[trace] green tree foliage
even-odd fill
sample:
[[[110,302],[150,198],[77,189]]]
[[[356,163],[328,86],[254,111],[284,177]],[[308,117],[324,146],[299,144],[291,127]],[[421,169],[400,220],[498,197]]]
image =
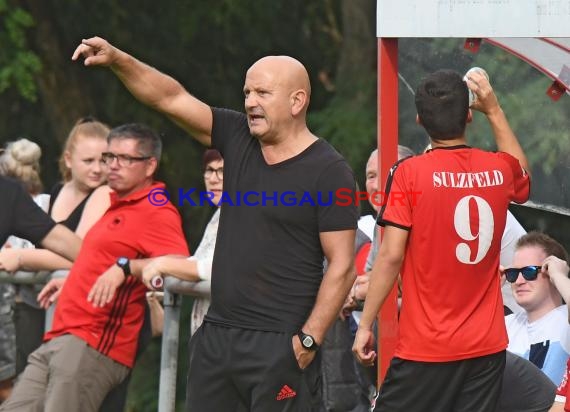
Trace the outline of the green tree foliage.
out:
[[[30,14],[23,9],[18,7],[10,7],[7,0],[0,0],[0,46],[0,90],[0,94],[5,91],[10,87],[15,87],[18,92],[23,98],[31,101],[35,101],[37,97],[37,87],[33,76],[40,71],[42,66],[39,57],[30,49],[26,40],[26,30],[33,26],[33,20]]]

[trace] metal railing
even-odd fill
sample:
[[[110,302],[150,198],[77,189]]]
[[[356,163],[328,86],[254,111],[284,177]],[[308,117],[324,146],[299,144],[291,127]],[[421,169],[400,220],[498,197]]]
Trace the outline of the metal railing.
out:
[[[66,270],[57,270],[52,272],[46,271],[33,272],[23,271],[18,271],[14,273],[9,273],[4,271],[0,271],[0,283],[8,283],[18,285],[34,285],[47,283],[49,280],[57,278],[66,278],[70,270],[64,269]],[[51,305],[46,311],[45,323],[44,330],[48,332],[51,328],[55,306],[56,305]]]
[[[192,282],[184,281],[171,277],[165,279],[163,304],[164,308],[164,319],[161,352],[160,378],[159,385],[159,401],[158,412],[175,412],[175,407],[179,339],[181,295],[190,295],[196,297],[208,297],[210,294],[210,285],[208,281]]]

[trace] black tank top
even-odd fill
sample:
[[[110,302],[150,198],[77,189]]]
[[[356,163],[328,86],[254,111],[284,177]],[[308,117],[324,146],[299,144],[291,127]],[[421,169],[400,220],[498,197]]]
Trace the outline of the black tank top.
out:
[[[93,189],[77,206],[65,220],[58,222],[73,231],[77,229],[86,203],[93,192]],[[57,183],[52,189],[50,195],[50,199],[48,213],[51,216],[52,209],[53,205],[63,186],[63,183]]]

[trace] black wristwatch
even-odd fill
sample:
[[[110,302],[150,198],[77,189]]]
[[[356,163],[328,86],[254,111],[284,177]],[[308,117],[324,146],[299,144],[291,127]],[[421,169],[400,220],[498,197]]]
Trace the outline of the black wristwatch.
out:
[[[304,348],[310,350],[315,351],[319,349],[319,347],[316,342],[314,338],[310,335],[304,333],[304,332],[300,331],[298,334],[301,343]]]
[[[131,275],[130,262],[129,258],[125,257],[119,257],[116,262],[117,265],[122,269],[125,276],[126,277],[127,277]]]

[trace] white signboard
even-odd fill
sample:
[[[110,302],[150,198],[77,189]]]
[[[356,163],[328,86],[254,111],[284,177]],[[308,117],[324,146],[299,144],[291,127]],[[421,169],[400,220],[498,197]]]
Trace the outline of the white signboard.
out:
[[[377,0],[377,37],[473,37],[477,38],[486,37],[570,37],[570,0]]]

